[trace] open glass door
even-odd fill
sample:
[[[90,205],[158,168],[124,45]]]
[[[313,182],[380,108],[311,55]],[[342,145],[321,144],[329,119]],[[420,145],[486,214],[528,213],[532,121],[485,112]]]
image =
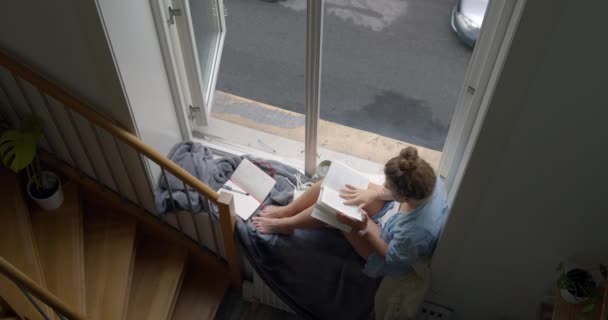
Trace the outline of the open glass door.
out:
[[[182,19],[178,25],[180,29],[180,34],[185,34],[190,39],[195,40],[187,42],[195,45],[191,48],[193,56],[192,66],[194,67],[193,77],[195,77],[201,90],[202,100],[201,109],[194,109],[201,112],[194,112],[195,117],[199,125],[207,125],[213,101],[223,46],[226,28],[223,4],[223,0],[210,0],[206,1],[194,0],[175,0],[180,2],[185,11],[185,19]]]
[[[189,121],[195,121],[194,125],[203,126],[208,124],[213,100],[226,29],[225,24],[223,2],[219,0],[151,0],[152,8],[156,18],[160,41],[168,71],[173,81],[172,85],[178,114],[185,114],[183,125],[190,136],[192,125]]]
[[[221,47],[222,59],[220,71],[217,75],[217,88],[210,94],[215,96],[212,109],[205,124],[192,123],[192,137],[199,140],[218,154],[255,154],[264,158],[277,160],[300,167],[304,159],[305,114],[306,36],[306,0],[298,0],[298,10],[283,6],[283,1],[276,2],[235,0],[224,3],[229,14],[224,18],[230,31]],[[201,0],[191,0],[190,7],[196,42],[199,52],[199,60],[204,74],[204,61],[206,56],[213,60],[212,46],[206,44],[211,37],[206,33],[215,28],[196,14],[195,3],[202,7]]]

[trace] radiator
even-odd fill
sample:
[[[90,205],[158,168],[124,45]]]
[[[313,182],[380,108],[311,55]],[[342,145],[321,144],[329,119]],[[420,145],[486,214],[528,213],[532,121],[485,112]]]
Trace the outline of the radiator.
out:
[[[201,238],[198,242],[213,251],[219,253],[220,257],[225,257],[222,238],[221,229],[219,222],[209,219],[209,214],[204,212],[195,214],[183,211],[172,214],[168,214],[162,215],[163,220],[177,229],[181,228],[185,234],[197,242],[197,229]],[[268,287],[264,281],[251,266],[248,262],[247,258],[241,253],[241,260],[243,264],[244,275],[252,281],[243,281],[243,298],[248,301],[259,303],[288,312],[294,313],[292,309],[287,305]],[[214,228],[211,227],[213,222]]]
[[[246,300],[259,303],[270,306],[277,309],[285,311],[291,313],[295,312],[286,304],[270,289],[259,275],[254,270],[253,275],[253,281],[245,281],[243,284],[243,298]]]

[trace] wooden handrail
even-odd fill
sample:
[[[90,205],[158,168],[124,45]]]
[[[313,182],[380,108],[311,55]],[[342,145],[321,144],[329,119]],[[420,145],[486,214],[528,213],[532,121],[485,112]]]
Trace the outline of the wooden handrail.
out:
[[[0,64],[15,74],[26,80],[60,102],[66,107],[74,111],[93,123],[98,126],[104,129],[117,138],[124,142],[162,167],[206,197],[216,203],[217,203],[219,196],[217,192],[182,168],[154,149],[141,141],[138,137],[115,124],[108,118],[69,94],[63,89],[51,82],[45,79],[21,63],[16,61],[0,50]]]
[[[21,286],[38,299],[68,319],[77,320],[85,320],[86,316],[72,310],[54,295],[39,285],[2,257],[0,257],[0,274],[2,274],[14,282],[19,286]]]

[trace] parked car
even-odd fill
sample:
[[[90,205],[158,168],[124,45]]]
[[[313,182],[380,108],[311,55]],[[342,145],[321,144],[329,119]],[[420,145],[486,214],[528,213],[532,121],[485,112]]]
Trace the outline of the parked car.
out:
[[[453,29],[461,40],[470,47],[474,47],[478,38],[488,3],[489,0],[458,0],[452,11],[451,20],[451,24]]]

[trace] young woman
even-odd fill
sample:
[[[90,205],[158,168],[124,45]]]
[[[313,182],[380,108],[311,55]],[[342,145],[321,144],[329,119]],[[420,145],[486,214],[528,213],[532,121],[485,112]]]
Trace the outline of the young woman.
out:
[[[407,147],[397,156],[387,162],[384,169],[386,180],[384,186],[370,184],[367,189],[359,189],[346,185],[341,194],[346,204],[359,205],[362,212],[362,221],[357,221],[339,213],[338,220],[352,227],[352,231],[344,234],[357,253],[367,261],[363,272],[372,277],[397,276],[407,275],[418,258],[431,256],[446,218],[447,202],[443,184],[437,177],[429,163],[419,157],[416,148]],[[259,217],[253,217],[253,223],[261,233],[281,233],[288,234],[297,228],[311,228],[326,227],[324,223],[311,217],[311,213],[320,193],[320,183],[316,183],[301,196],[288,205],[283,207],[271,206],[263,210]]]

